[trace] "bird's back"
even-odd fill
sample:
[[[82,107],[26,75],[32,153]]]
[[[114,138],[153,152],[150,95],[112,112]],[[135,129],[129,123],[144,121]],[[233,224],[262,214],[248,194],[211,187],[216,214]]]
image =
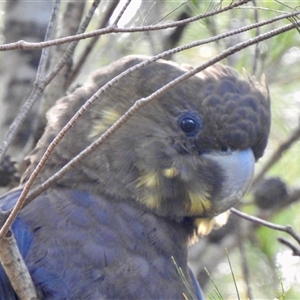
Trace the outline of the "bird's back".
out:
[[[22,210],[13,228],[17,240],[40,297],[46,299],[126,299],[130,298],[151,299],[182,299],[183,294],[195,296],[194,284],[186,264],[187,227],[165,220],[128,203],[93,195],[83,191],[60,188],[55,188],[40,196]],[[2,271],[0,299],[14,299],[12,290]],[[175,265],[172,261],[171,254],[182,269],[190,285],[191,291],[187,290],[177,272]],[[1,202],[4,209],[8,209],[19,195],[18,191],[5,197]]]

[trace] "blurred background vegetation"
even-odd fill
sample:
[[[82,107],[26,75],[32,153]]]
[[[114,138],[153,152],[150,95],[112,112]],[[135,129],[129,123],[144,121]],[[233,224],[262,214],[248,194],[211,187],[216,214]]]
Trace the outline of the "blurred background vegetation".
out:
[[[87,79],[92,71],[125,55],[140,54],[153,56],[172,48],[213,37],[252,24],[273,19],[278,16],[291,13],[299,9],[300,1],[216,1],[186,0],[144,1],[132,0],[117,23],[119,28],[129,28],[167,24],[215,11],[214,15],[167,29],[110,33],[81,40],[59,74],[48,86],[31,110],[7,151],[11,158],[17,161],[18,174],[25,168],[21,160],[35,144],[45,125],[45,112],[60,97]],[[277,150],[282,149],[266,171],[258,180],[238,208],[252,215],[283,225],[290,224],[300,235],[300,205],[298,200],[300,195],[300,145],[299,141],[300,89],[300,39],[299,30],[293,29],[240,51],[226,58],[221,62],[236,68],[240,73],[244,70],[260,79],[265,76],[268,82],[272,103],[272,125],[269,143],[265,155],[257,164],[258,174]],[[226,226],[204,238],[191,247],[190,262],[208,299],[217,299],[216,286],[224,299],[300,299],[300,259],[286,246],[277,241],[278,236],[286,238],[299,247],[296,243],[284,233],[250,223],[235,216],[231,216]],[[1,100],[0,120],[2,141],[4,139],[21,105],[25,103],[33,87],[40,58],[41,50],[14,50],[0,52]],[[16,0],[0,2],[0,40],[2,45],[23,40],[30,42],[43,41],[54,2],[45,0],[31,1]],[[299,20],[295,17],[282,19],[267,25],[182,51],[166,57],[177,62],[198,66],[230,47],[266,32]],[[94,2],[78,1],[63,1],[54,17],[52,39],[74,35]],[[96,9],[86,32],[111,26],[127,1],[102,1]],[[44,76],[50,73],[67,48],[68,43],[47,48],[51,51],[46,59]],[[15,184],[17,175],[10,171],[12,182],[3,184],[3,190],[10,188]],[[246,3],[231,9],[217,13],[221,9],[240,2]],[[286,148],[282,147],[292,136],[293,140]],[[8,168],[6,162],[3,175]],[[204,268],[210,273],[210,279]]]

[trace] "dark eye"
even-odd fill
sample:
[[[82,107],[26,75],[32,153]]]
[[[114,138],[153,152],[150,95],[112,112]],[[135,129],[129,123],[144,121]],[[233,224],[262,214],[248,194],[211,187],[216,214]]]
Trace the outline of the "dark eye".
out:
[[[197,126],[197,125],[196,121],[192,118],[187,117],[182,120],[180,125],[183,132],[187,133],[185,134],[190,134],[194,132]]]
[[[188,113],[185,113],[179,117],[178,124],[180,128],[185,134],[186,136],[190,137],[194,137],[199,133],[203,126],[203,123],[201,117],[196,113],[190,112],[186,112]]]

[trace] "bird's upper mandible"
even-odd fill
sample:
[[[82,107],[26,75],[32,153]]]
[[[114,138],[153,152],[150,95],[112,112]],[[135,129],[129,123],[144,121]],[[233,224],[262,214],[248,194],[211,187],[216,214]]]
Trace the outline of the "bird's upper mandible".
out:
[[[125,199],[137,205],[141,205],[159,215],[178,220],[187,217],[212,217],[232,207],[243,197],[251,183],[255,161],[261,157],[266,146],[270,127],[270,101],[267,87],[248,75],[245,79],[232,69],[220,64],[216,64],[172,88],[167,92],[138,111],[99,148],[85,159],[80,166],[67,174],[59,183],[63,185],[87,190],[92,193],[100,193],[121,201]],[[186,72],[188,68],[167,61],[159,60],[132,72],[107,89],[90,109],[86,111],[57,147],[40,179],[48,177],[100,136],[138,100],[144,98]],[[49,124],[44,135],[30,157],[33,167],[40,158],[48,144],[85,101],[107,82],[129,68],[147,59],[141,56],[128,56],[94,73],[89,82],[62,99],[51,110],[48,115]]]

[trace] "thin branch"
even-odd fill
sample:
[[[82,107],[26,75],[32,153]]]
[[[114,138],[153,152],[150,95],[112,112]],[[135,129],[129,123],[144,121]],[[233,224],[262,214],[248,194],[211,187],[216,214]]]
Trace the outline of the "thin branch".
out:
[[[52,71],[48,74],[44,80],[40,82],[40,81],[36,80],[34,84],[33,89],[27,101],[22,107],[19,112],[9,130],[4,140],[1,145],[0,150],[0,159],[2,159],[6,152],[9,145],[15,136],[18,129],[21,125],[27,113],[31,108],[36,101],[40,98],[42,93],[46,87],[53,79],[57,74],[67,63],[73,54],[76,47],[79,41],[73,41],[68,47],[65,53],[59,62],[55,66]],[[97,7],[97,3],[101,0],[96,0],[93,4],[87,16],[80,27],[77,33],[81,33],[85,31]],[[55,13],[55,8],[52,12]]]
[[[259,53],[259,47],[257,43],[255,46],[254,60],[253,58],[253,61],[252,74],[255,75],[257,70],[257,66]],[[258,10],[254,10],[254,18],[256,23],[258,23],[259,18],[258,14]],[[260,27],[256,28],[256,35],[259,35],[260,33]],[[256,0],[252,0],[252,1],[255,7],[256,5]]]
[[[189,18],[184,20],[166,24],[166,25],[157,26],[153,26],[153,25],[140,27],[128,28],[123,28],[109,27],[89,32],[91,33],[86,33],[75,35],[71,37],[67,37],[53,40],[49,42],[31,43],[23,41],[19,41],[15,43],[0,45],[0,51],[4,51],[18,49],[26,50],[43,48],[64,43],[68,43],[72,41],[75,41],[92,37],[104,34],[115,33],[121,33],[140,32],[154,30],[158,30],[170,28],[175,26],[174,24],[183,23],[176,26],[179,26],[192,21],[185,21],[193,18]],[[280,20],[289,18],[300,14],[300,11],[291,13],[287,13],[277,17],[272,18],[272,19],[255,24],[243,27],[237,30],[234,30],[235,34],[239,33],[262,26],[276,22]],[[204,18],[202,14],[196,17],[200,18],[198,19]],[[223,38],[230,35],[223,34]],[[218,13],[219,13],[223,10],[219,10]]]
[[[283,238],[278,238],[278,241],[283,244],[290,248],[292,251],[294,256],[299,256],[300,258],[300,248],[296,246],[287,240]]]
[[[99,36],[96,36],[91,39],[81,55],[71,73],[67,82],[66,83],[65,87],[66,89],[69,87],[76,77],[78,75],[79,71],[86,60],[88,56],[91,52],[94,46],[99,39]],[[120,0],[112,1],[104,17],[101,21],[98,27],[99,29],[103,28],[107,25],[110,18],[118,4]]]
[[[162,17],[162,18],[158,20],[154,23],[151,25],[155,25],[162,21],[166,18],[171,15],[180,8],[188,3],[188,0],[185,1],[185,2],[177,4],[179,5],[177,6],[168,13]],[[145,23],[146,19],[146,17],[143,22],[143,24]],[[185,25],[187,25],[186,23]]]
[[[0,255],[0,261],[17,295],[20,300],[38,300],[35,288],[28,270],[24,261],[12,232],[8,231],[7,235],[1,240]],[[54,25],[60,6],[60,0],[56,0],[53,7],[50,19],[47,28],[45,36],[45,40],[49,40],[52,38],[54,30]],[[49,55],[49,48],[43,48],[42,51],[39,65],[37,70],[36,79],[37,82],[41,81],[45,75],[45,70]],[[15,125],[10,127],[11,137],[10,141],[7,141],[6,145],[9,146],[17,131],[34,103],[35,102],[26,103],[23,112],[19,119],[19,123],[12,123]],[[2,150],[2,158],[0,154],[0,162],[3,158],[7,148]]]
[[[286,4],[288,3],[284,2],[283,2],[276,0],[276,2],[280,4],[293,10],[294,8]]]
[[[11,231],[8,231],[7,235],[1,241],[0,253],[1,261],[3,267],[12,285],[20,300],[36,300],[38,299],[35,288],[30,275],[18,247],[15,239]]]
[[[230,211],[236,215],[240,217],[256,224],[264,226],[275,230],[284,232],[290,235],[300,244],[300,236],[294,231],[292,227],[288,225],[284,226],[279,225],[274,223],[269,222],[254,216],[249,215],[238,210],[234,208],[231,208]]]
[[[58,13],[60,6],[61,1],[60,0],[56,0],[54,4],[52,13],[49,21],[45,36],[45,41],[46,41],[50,40],[53,36],[54,32],[54,26]],[[42,51],[40,60],[37,71],[36,81],[38,82],[42,80],[45,76],[47,61],[48,61],[50,49],[48,48],[43,48]]]
[[[221,13],[237,7],[252,0],[243,0],[232,4],[222,9],[203,14],[183,20],[165,24],[163,25],[153,25],[137,27],[129,28],[121,28],[114,26],[110,26],[106,28],[102,29],[95,30],[88,33],[84,33],[75,35],[74,36],[61,38],[50,41],[37,43],[32,43],[21,40],[17,42],[8,44],[0,45],[0,51],[14,50],[17,49],[23,50],[38,49],[52,46],[65,43],[69,43],[73,41],[77,41],[83,39],[90,38],[95,36],[107,34],[112,33],[122,33],[141,32],[155,30],[161,30],[179,26]],[[300,14],[300,12],[295,12],[290,14],[285,14],[285,18],[289,16],[296,15]]]
[[[270,12],[281,13],[281,14],[286,12],[284,11],[270,8],[255,6],[249,6],[251,5],[243,7],[239,7],[236,9],[247,10],[260,10]]]
[[[16,135],[18,130],[22,124],[28,113],[39,98],[42,91],[42,86],[39,86],[38,81],[39,83],[44,73],[46,64],[48,59],[49,51],[44,48],[41,53],[40,64],[38,68],[36,76],[36,80],[34,84],[34,87],[28,99],[21,108],[19,112],[10,127],[0,147],[0,162],[2,161],[9,146]],[[53,32],[53,24],[58,12],[60,4],[60,0],[56,0],[53,7],[49,23],[46,32],[45,39],[51,39]]]
[[[43,94],[40,102],[38,114],[35,123],[35,128],[32,134],[32,138],[31,141],[33,147],[39,138],[41,133],[43,132],[46,125],[46,112],[53,106],[57,99],[58,99],[65,95],[64,85],[67,80],[70,71],[71,65],[72,56],[70,56],[68,62],[56,75],[51,82],[48,87]],[[85,2],[76,3],[72,2],[68,2],[64,8],[64,12],[57,25],[58,32],[57,36],[61,37],[66,36],[71,36],[77,33],[79,25],[81,22],[85,5]],[[52,69],[65,53],[69,45],[67,44],[63,44],[55,47],[52,52],[51,58],[49,64],[48,70]]]
[[[64,66],[69,60],[70,58],[73,54],[75,49],[78,44],[79,40],[74,40],[68,47],[65,53],[61,59],[56,65],[51,72],[45,79],[45,85],[49,84],[49,83]],[[101,0],[95,0],[92,5],[87,15],[79,28],[76,36],[80,36],[85,31],[89,24],[94,14],[94,13],[97,8],[100,1]]]
[[[131,0],[127,0],[123,7],[122,8],[120,12],[117,16],[115,20],[116,21],[113,21],[112,25],[113,27],[117,27],[118,25],[118,23],[128,7],[131,2]]]

